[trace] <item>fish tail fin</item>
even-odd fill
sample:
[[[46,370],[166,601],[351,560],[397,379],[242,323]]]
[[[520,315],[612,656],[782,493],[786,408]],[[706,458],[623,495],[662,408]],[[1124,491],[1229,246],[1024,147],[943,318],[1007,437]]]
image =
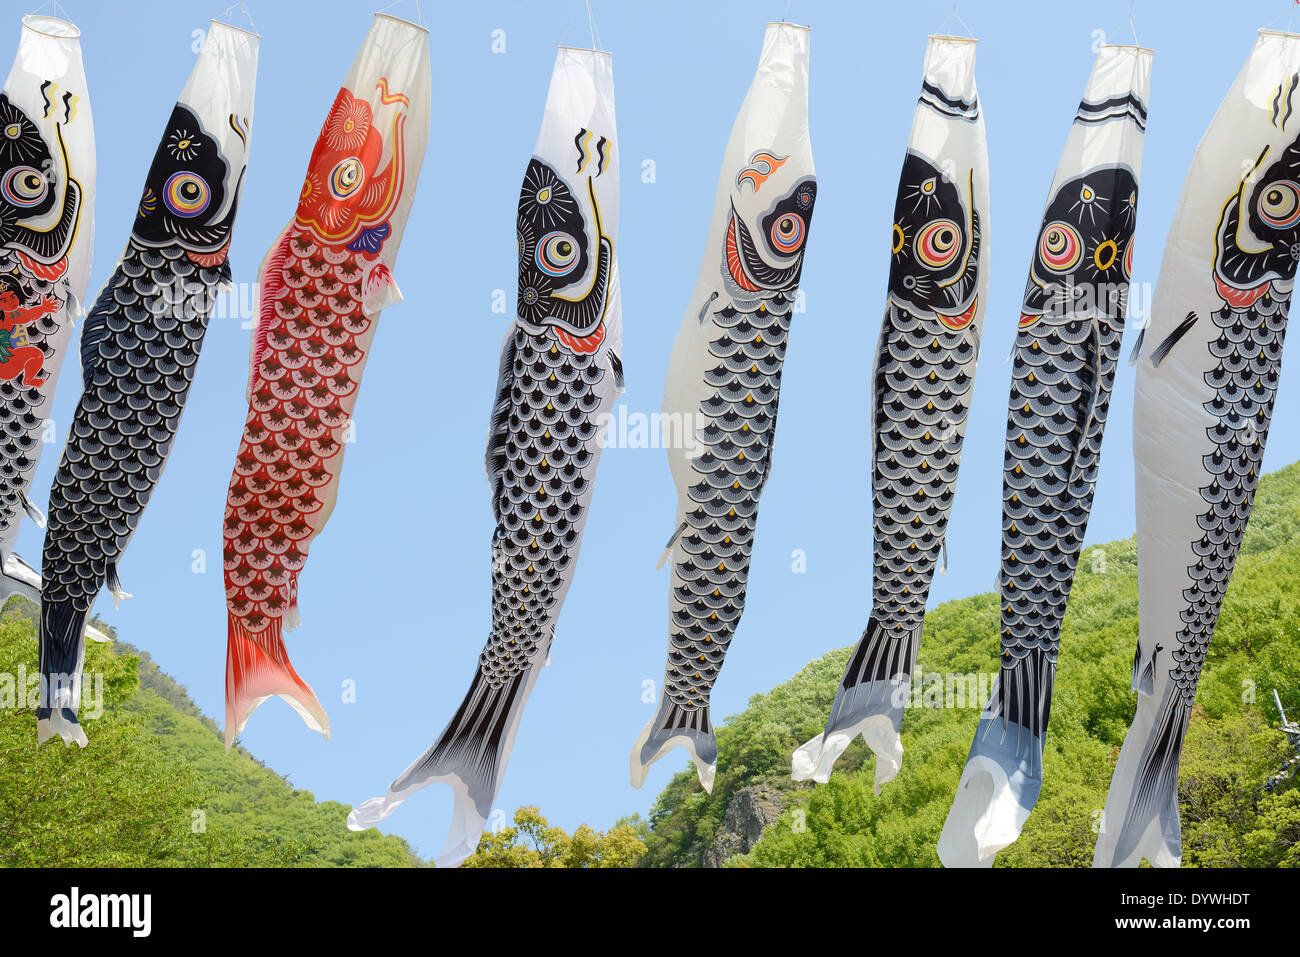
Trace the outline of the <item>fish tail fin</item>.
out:
[[[1192,707],[1177,686],[1170,681],[1161,700],[1147,694],[1140,695],[1137,714],[1125,740],[1112,779],[1098,835],[1093,864],[1097,867],[1137,867],[1143,859],[1158,867],[1178,867],[1181,860],[1181,829],[1178,800],[1178,770],[1182,747]]]
[[[84,748],[89,742],[78,720],[85,647],[85,623],[89,612],[78,610],[71,601],[44,601],[41,606],[39,646],[40,672],[40,698],[37,713],[38,745],[57,735],[68,745],[75,743]]]
[[[251,715],[269,696],[278,695],[297,712],[309,728],[320,733],[328,740],[330,736],[329,719],[311,687],[297,674],[290,661],[283,639],[281,621],[275,620],[262,632],[255,634],[249,631],[240,619],[229,615],[226,687],[226,721],[225,728],[226,750],[230,749]]]
[[[531,664],[516,674],[495,684],[478,666],[464,701],[435,742],[390,785],[386,794],[363,802],[349,813],[346,826],[355,832],[378,825],[413,794],[433,783],[444,783],[452,787],[454,799],[452,821],[444,847],[435,860],[437,867],[455,867],[476,851],[512,748],[524,707],[540,669]]]
[[[39,605],[41,601],[41,575],[15,552],[4,554],[0,569],[0,608],[4,605],[12,595],[19,595]]]
[[[983,710],[953,802],[935,848],[945,867],[991,867],[998,853],[1017,840],[1041,792],[1043,749],[1055,678],[1055,661],[1037,648],[1021,659],[1004,659],[987,707]]]
[[[876,757],[875,793],[879,795],[883,784],[893,779],[900,769],[903,752],[899,733],[920,639],[920,627],[892,632],[880,621],[872,616],[847,666],[833,703],[825,731],[798,748],[792,757],[792,778],[797,781],[811,779],[823,783],[828,781],[835,761],[860,733]]]
[[[638,789],[643,784],[649,767],[678,744],[686,747],[695,766],[701,784],[706,792],[711,792],[716,774],[717,744],[707,701],[700,707],[687,710],[677,705],[666,695],[662,695],[655,717],[644,727],[633,746],[630,758],[631,784]]]

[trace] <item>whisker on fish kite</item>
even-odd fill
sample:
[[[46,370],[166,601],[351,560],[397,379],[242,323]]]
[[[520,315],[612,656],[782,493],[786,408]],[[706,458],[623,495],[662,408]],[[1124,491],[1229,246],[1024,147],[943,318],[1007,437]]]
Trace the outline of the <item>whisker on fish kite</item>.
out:
[[[1113,775],[1093,859],[1096,866],[1177,866],[1182,859],[1177,770],[1199,679],[1253,506],[1278,386],[1284,338],[1300,248],[1300,117],[1295,114],[1300,45],[1294,36],[1264,29],[1199,145],[1169,232],[1151,316],[1138,356],[1133,419],[1136,483],[1140,632],[1131,676],[1138,706]]]
[[[701,272],[672,351],[663,400],[664,418],[694,424],[697,441],[667,450],[679,500],[673,530],[660,564],[671,558],[668,659],[656,713],[634,744],[630,761],[632,785],[642,785],[649,766],[679,743],[688,749],[705,790],[712,790],[718,750],[710,713],[710,695],[743,611],[760,497],[770,473],[782,369],[817,191],[808,130],[807,100],[810,29],[786,22],[767,25],[757,71],[734,124],[725,153]]]
[[[874,530],[873,611],[839,684],[825,732],[798,748],[792,762],[794,780],[828,781],[835,760],[860,732],[876,756],[876,789],[899,773],[903,752],[899,731],[914,668],[931,580],[946,551],[945,535],[954,497],[978,354],[988,279],[988,165],[984,123],[974,76],[975,40],[943,36],[929,38],[923,82],[895,203],[888,296],[872,377],[872,475]]]
[[[611,55],[605,52],[561,47],[556,57],[541,130],[520,191],[517,210],[518,293],[516,316],[504,338],[485,460],[493,520],[491,631],[462,704],[430,748],[391,784],[386,795],[366,801],[350,813],[347,826],[357,831],[380,823],[410,795],[438,780],[451,786],[455,796],[453,820],[438,866],[454,866],[475,851],[501,780],[527,700],[548,657],[558,616],[577,568],[581,538],[590,508],[603,437],[601,428],[622,385],[622,324],[617,259],[619,180]]]
[[[37,712],[39,741],[54,735],[85,745],[87,739],[77,719],[86,619],[100,590],[107,585],[116,602],[127,596],[119,582],[118,565],[167,463],[194,376],[203,340],[218,293],[230,284],[228,253],[246,167],[257,68],[258,36],[213,20],[191,75],[168,119],[150,167],[124,252],[86,319],[81,341],[82,391],[50,493],[49,514],[43,552],[40,635],[41,702]]]
[[[295,214],[266,255],[259,273],[260,300],[252,340],[247,397],[249,408],[227,496],[223,535],[228,632],[225,735],[228,750],[252,713],[268,696],[279,695],[298,712],[309,727],[329,737],[329,719],[312,689],[290,664],[283,634],[298,625],[298,579],[313,540],[323,530],[336,501],[346,441],[366,362],[383,308],[402,299],[391,273],[414,198],[428,135],[431,93],[427,29],[378,13],[327,116],[310,159]]]
[[[1126,313],[1152,52],[1135,46],[1105,46],[1099,51],[1054,179],[1031,262],[1014,349],[1003,474],[1000,672],[981,720],[936,850],[946,866],[991,866],[997,852],[1016,840],[1042,788],[1043,752],[1055,678],[1061,627],[1095,492],[1102,443]]]

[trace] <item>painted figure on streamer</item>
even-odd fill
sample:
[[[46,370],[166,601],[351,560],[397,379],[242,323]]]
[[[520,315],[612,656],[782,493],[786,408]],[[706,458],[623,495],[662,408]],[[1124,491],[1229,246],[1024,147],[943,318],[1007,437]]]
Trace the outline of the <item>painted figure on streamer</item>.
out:
[[[22,385],[26,387],[42,386],[44,379],[39,375],[45,359],[43,351],[39,347],[28,344],[26,325],[44,316],[58,311],[63,305],[56,299],[47,296],[36,307],[24,308],[20,305],[17,295],[10,288],[0,292],[0,380],[15,380],[21,377]]]

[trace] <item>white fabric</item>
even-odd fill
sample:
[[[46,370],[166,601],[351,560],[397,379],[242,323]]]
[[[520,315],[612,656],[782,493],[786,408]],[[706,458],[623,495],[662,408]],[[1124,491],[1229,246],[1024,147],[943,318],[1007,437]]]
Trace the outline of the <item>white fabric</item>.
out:
[[[998,690],[981,716],[966,766],[937,847],[938,858],[948,867],[990,866],[996,853],[1016,840],[1041,791],[1043,738],[1014,722],[1007,724],[998,706]],[[1131,170],[1135,183],[1140,181],[1146,105],[1148,101],[1152,52],[1136,46],[1102,46],[1095,61],[1048,194],[1050,204],[1064,184],[1099,168],[1121,165]],[[1060,634],[1037,636],[1054,649]],[[1081,517],[1085,523],[1090,498]]]
[[[1184,592],[1192,583],[1187,570],[1198,562],[1192,546],[1206,535],[1198,520],[1208,508],[1200,490],[1211,482],[1203,459],[1215,449],[1206,432],[1219,421],[1203,407],[1215,395],[1204,376],[1216,363],[1209,346],[1223,334],[1209,315],[1226,307],[1214,281],[1219,227],[1240,186],[1246,201],[1260,176],[1300,134],[1300,114],[1287,115],[1296,101],[1294,76],[1300,69],[1300,36],[1262,30],[1247,60],[1221,104],[1194,155],[1168,236],[1136,378],[1133,427],[1140,598],[1139,671],[1155,656],[1151,682],[1139,693],[1136,713],[1112,779],[1095,852],[1095,866],[1137,866],[1143,858],[1158,866],[1178,866],[1181,850],[1176,789],[1138,819],[1129,820],[1131,803],[1168,695],[1178,693],[1171,687],[1173,655],[1182,653],[1178,634],[1183,628]],[[1156,347],[1192,312],[1199,318],[1157,367],[1150,359]],[[1254,237],[1244,215],[1236,238],[1243,250],[1267,250],[1269,237]],[[1119,843],[1123,828],[1140,838]],[[1289,293],[1290,279],[1280,284]]]
[[[989,195],[987,146],[984,117],[979,102],[975,76],[977,41],[934,35],[928,41],[923,68],[922,93],[915,111],[907,148],[956,183],[969,215],[966,227],[974,219],[979,219],[979,257],[975,312],[966,330],[977,347],[962,371],[974,378],[987,300],[989,243]],[[847,692],[841,683],[832,708],[832,723],[843,712],[854,716],[799,746],[792,758],[792,780],[827,782],[837,759],[860,733],[876,757],[874,793],[899,773],[904,751],[892,712],[909,696],[911,673],[902,671],[887,682],[881,701],[864,702],[872,697],[867,686],[857,685]],[[957,443],[963,442],[968,420],[964,415],[954,429]],[[873,407],[871,428],[874,461],[876,430]],[[948,101],[957,101],[970,107],[953,107]],[[852,707],[859,699],[865,703],[861,709]],[[960,463],[960,448],[951,461]]]
[[[723,276],[725,239],[733,209],[742,221],[754,223],[778,198],[815,173],[808,124],[809,28],[785,22],[767,24],[756,72],[734,122],[721,165],[714,206],[695,290],[687,307],[675,341],[666,378],[662,408],[665,422],[680,422],[683,433],[693,431],[698,438],[710,422],[700,405],[716,392],[706,376],[718,363],[709,346],[720,332],[712,321],[703,321],[705,311],[732,300]],[[644,781],[647,768],[679,743],[688,749],[705,790],[711,789],[716,771],[716,744],[711,729],[672,733],[662,727],[667,711],[675,706],[665,679],[655,715],[639,735],[630,757],[630,778],[635,787]],[[678,506],[672,529],[682,528],[688,512],[696,509],[689,490],[702,480],[694,461],[701,447],[699,442],[677,441],[667,445],[670,470],[678,492]],[[765,152],[786,159],[773,170],[758,162],[760,179],[743,186],[738,178]],[[673,630],[673,615],[685,606],[677,594],[683,578],[674,564],[670,592],[668,625]],[[707,719],[707,689],[703,709]]]
[[[51,187],[57,198],[50,212],[25,224],[37,230],[56,226],[63,210],[62,198],[71,178],[80,186],[81,199],[74,240],[67,254],[67,269],[59,281],[66,301],[57,316],[58,330],[44,342],[54,353],[46,359],[44,383],[36,388],[43,400],[33,409],[36,419],[26,431],[32,440],[31,462],[23,492],[28,491],[44,444],[42,440],[68,347],[75,345],[73,330],[85,307],[94,241],[94,207],[96,183],[96,159],[93,117],[82,61],[79,30],[74,24],[51,16],[29,15],[24,18],[16,57],[3,89],[10,102],[35,123],[54,158]],[[0,533],[0,556],[8,556],[17,537],[22,517],[21,507],[6,530]]]

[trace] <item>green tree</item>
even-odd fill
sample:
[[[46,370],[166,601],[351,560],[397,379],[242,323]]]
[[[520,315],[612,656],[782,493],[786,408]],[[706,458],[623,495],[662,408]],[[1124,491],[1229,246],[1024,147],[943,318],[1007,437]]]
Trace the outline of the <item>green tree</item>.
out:
[[[551,825],[536,806],[519,807],[513,818],[514,826],[483,833],[477,851],[460,866],[474,868],[520,868],[547,867],[570,868],[633,867],[644,856],[647,848],[639,833],[638,819],[624,819],[605,832],[598,832],[583,823],[570,836],[561,828]]]

